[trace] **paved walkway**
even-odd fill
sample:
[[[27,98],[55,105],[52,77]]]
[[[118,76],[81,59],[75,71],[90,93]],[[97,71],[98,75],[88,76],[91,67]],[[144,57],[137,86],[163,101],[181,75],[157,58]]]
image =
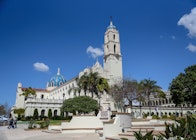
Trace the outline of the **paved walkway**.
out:
[[[100,140],[98,135],[94,134],[86,133],[82,134],[71,134],[53,133],[48,133],[44,132],[41,130],[24,130],[28,127],[27,124],[19,124],[17,128],[15,129],[8,129],[7,126],[0,126],[0,140]]]

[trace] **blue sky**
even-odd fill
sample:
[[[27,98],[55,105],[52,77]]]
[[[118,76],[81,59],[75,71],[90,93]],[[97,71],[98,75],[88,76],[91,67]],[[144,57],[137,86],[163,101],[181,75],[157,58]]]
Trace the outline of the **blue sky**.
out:
[[[24,87],[45,88],[48,80],[57,73],[58,66],[60,67],[62,76],[63,75],[67,81],[78,75],[84,68],[92,66],[98,57],[99,62],[102,63],[103,37],[112,15],[113,19],[113,23],[119,31],[120,35],[121,49],[123,61],[123,74],[125,78],[135,79],[139,81],[146,78],[157,81],[157,84],[167,91],[170,82],[181,72],[187,67],[196,63],[196,8],[196,0],[123,0],[66,0],[0,0],[0,72],[1,76],[0,91],[0,104],[7,102],[11,107],[15,102],[15,97],[17,85],[20,81]]]

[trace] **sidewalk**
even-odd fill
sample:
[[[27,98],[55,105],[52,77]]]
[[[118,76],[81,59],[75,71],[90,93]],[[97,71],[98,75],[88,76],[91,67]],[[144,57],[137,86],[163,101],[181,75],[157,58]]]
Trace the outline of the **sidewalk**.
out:
[[[71,134],[53,133],[48,133],[44,132],[41,130],[24,130],[29,126],[26,124],[18,124],[18,127],[15,129],[8,129],[7,126],[0,126],[0,140],[36,140],[34,139],[39,140],[73,140],[99,140],[99,136],[95,134],[82,133],[80,134]]]

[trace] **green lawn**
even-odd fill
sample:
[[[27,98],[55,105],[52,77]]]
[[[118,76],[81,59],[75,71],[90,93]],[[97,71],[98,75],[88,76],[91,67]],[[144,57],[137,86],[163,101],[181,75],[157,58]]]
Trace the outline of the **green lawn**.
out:
[[[50,120],[50,125],[61,125],[61,122],[70,122],[67,120]],[[16,123],[21,124],[28,124],[30,122],[28,121],[19,121]],[[40,121],[35,121],[38,122],[42,122]]]
[[[70,122],[66,120],[50,120],[50,125],[61,125],[61,122]]]

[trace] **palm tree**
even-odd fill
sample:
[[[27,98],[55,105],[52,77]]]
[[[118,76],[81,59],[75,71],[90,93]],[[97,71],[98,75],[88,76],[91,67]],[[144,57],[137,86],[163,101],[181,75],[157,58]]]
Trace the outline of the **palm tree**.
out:
[[[79,78],[77,80],[77,84],[79,89],[83,90],[85,95],[86,95],[86,93],[88,89],[88,74],[87,73],[83,73],[85,74],[83,75]]]
[[[89,74],[85,73],[84,75],[79,78],[79,82],[78,83],[81,89],[84,90],[85,93],[85,95],[88,90],[91,94],[93,98],[94,94],[98,97],[100,96],[99,93],[103,93],[105,91],[107,94],[109,91],[109,85],[107,81],[108,80],[104,78],[99,76],[97,72],[93,73],[92,70]]]
[[[150,95],[157,95],[157,93],[161,93],[164,91],[162,91],[160,86],[156,85],[157,82],[153,80],[147,79],[145,79],[140,82],[140,83],[143,88],[144,93],[147,97],[148,101],[148,105],[150,113],[149,115],[151,115],[151,108]]]
[[[99,78],[101,77],[99,77],[97,72],[93,73],[94,72],[90,72],[88,76],[88,90],[91,94],[93,98],[94,94],[98,96],[98,92],[99,92],[97,87],[99,83]]]
[[[29,96],[33,95],[31,96],[35,96],[36,95],[36,91],[30,87],[29,88],[25,88],[23,93],[21,95],[25,96],[25,101]]]
[[[80,97],[80,92],[83,90],[86,97],[86,93],[88,92],[92,94],[91,95],[93,98],[95,94],[99,100],[99,104],[100,106],[100,102],[101,94],[105,92],[108,93],[109,93],[110,88],[108,83],[107,79],[104,78],[99,76],[99,75],[96,71],[94,74],[91,70],[90,73],[84,73],[81,77],[77,77],[76,79],[77,87],[73,87],[68,90],[69,95],[71,91],[73,91],[75,96],[78,92]]]

